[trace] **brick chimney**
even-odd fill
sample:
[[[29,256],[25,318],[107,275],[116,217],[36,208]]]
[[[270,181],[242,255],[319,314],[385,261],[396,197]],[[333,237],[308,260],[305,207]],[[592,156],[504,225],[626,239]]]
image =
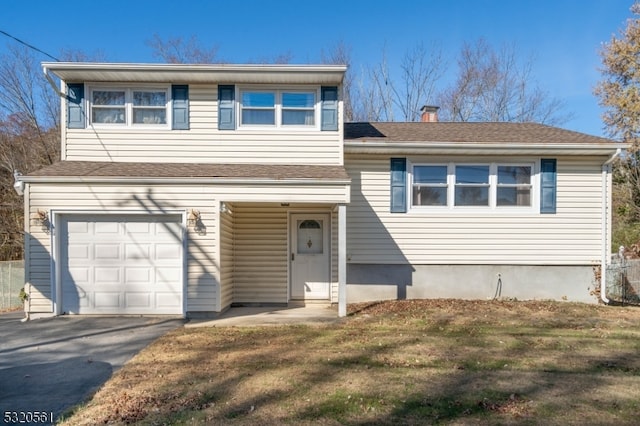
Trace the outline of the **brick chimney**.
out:
[[[437,106],[431,106],[425,105],[420,110],[422,114],[421,117],[421,122],[438,122],[438,116],[437,112],[440,108]]]

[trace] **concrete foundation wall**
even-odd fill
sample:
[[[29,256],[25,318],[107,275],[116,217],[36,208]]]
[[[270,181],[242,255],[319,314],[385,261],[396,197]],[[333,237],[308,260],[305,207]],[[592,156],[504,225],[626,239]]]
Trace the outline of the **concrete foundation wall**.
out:
[[[520,300],[564,300],[577,302],[596,303],[599,299],[589,293],[595,288],[593,266],[480,265],[391,265],[349,264],[347,270],[347,303],[397,299],[456,298],[465,299],[491,299],[495,296],[503,298],[516,298]]]

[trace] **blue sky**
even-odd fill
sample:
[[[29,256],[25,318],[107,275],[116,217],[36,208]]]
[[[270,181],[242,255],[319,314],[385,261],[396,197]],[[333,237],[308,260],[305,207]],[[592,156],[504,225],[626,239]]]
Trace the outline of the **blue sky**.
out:
[[[163,38],[196,36],[203,46],[219,46],[219,58],[230,63],[255,62],[289,52],[293,63],[318,63],[323,50],[327,52],[340,41],[351,47],[353,67],[366,67],[378,63],[385,45],[391,67],[397,65],[405,52],[421,41],[427,46],[434,42],[439,43],[452,63],[463,42],[473,42],[481,37],[497,48],[506,43],[515,43],[524,57],[535,55],[534,77],[543,88],[564,101],[575,118],[562,127],[596,135],[604,135],[600,116],[602,112],[592,91],[600,76],[599,48],[624,27],[633,0],[406,0],[384,1],[362,0],[262,0],[223,1],[185,0],[181,2],[160,0],[1,0],[0,29],[55,56],[63,49],[81,50],[90,54],[100,50],[110,62],[157,62],[146,42],[156,33]],[[0,54],[11,40],[0,35]]]

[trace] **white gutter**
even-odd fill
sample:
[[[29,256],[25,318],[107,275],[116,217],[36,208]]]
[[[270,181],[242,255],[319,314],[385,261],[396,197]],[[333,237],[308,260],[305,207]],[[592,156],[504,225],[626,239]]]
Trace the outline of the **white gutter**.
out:
[[[133,177],[88,177],[66,176],[57,177],[53,176],[20,176],[21,181],[29,183],[116,183],[120,184],[124,183],[133,184],[164,184],[168,183],[177,184],[214,184],[219,185],[223,184],[236,185],[334,185],[338,186],[351,184],[351,180],[315,179],[286,179],[232,178],[197,177],[191,178],[186,177],[178,178],[169,177],[155,178]]]
[[[539,143],[535,144],[512,143],[503,142],[499,143],[450,142],[442,141],[410,142],[399,141],[395,142],[362,141],[344,142],[344,151],[348,154],[439,154],[443,155],[460,154],[469,151],[491,154],[530,155],[547,152],[551,155],[609,155],[613,147],[618,150],[627,146],[623,144],[613,144],[609,142],[600,144],[560,143]]]
[[[610,300],[606,296],[606,267],[609,262],[609,232],[609,207],[608,180],[609,168],[611,164],[621,153],[621,149],[619,147],[614,154],[602,165],[602,219],[601,229],[602,249],[600,283],[600,298],[605,304],[609,304]]]
[[[50,75],[46,66],[43,66],[43,72],[45,76],[46,79],[51,86],[55,92],[59,97],[64,98],[66,97],[66,94],[60,91],[57,85]]]

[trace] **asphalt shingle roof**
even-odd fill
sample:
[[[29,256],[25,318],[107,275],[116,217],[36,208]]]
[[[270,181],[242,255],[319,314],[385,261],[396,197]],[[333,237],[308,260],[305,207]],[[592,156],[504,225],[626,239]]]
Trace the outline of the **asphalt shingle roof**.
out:
[[[294,179],[327,180],[350,180],[343,166],[311,165],[272,165],[250,164],[215,164],[119,162],[62,161],[33,172],[27,176],[34,177],[103,177],[156,178],[194,178],[249,179],[288,180]]]
[[[535,123],[481,122],[433,122],[429,123],[417,122],[355,122],[345,124],[345,141],[378,142],[437,142],[484,143],[506,144],[511,143],[539,143],[598,144],[614,142],[612,140],[563,129]]]

